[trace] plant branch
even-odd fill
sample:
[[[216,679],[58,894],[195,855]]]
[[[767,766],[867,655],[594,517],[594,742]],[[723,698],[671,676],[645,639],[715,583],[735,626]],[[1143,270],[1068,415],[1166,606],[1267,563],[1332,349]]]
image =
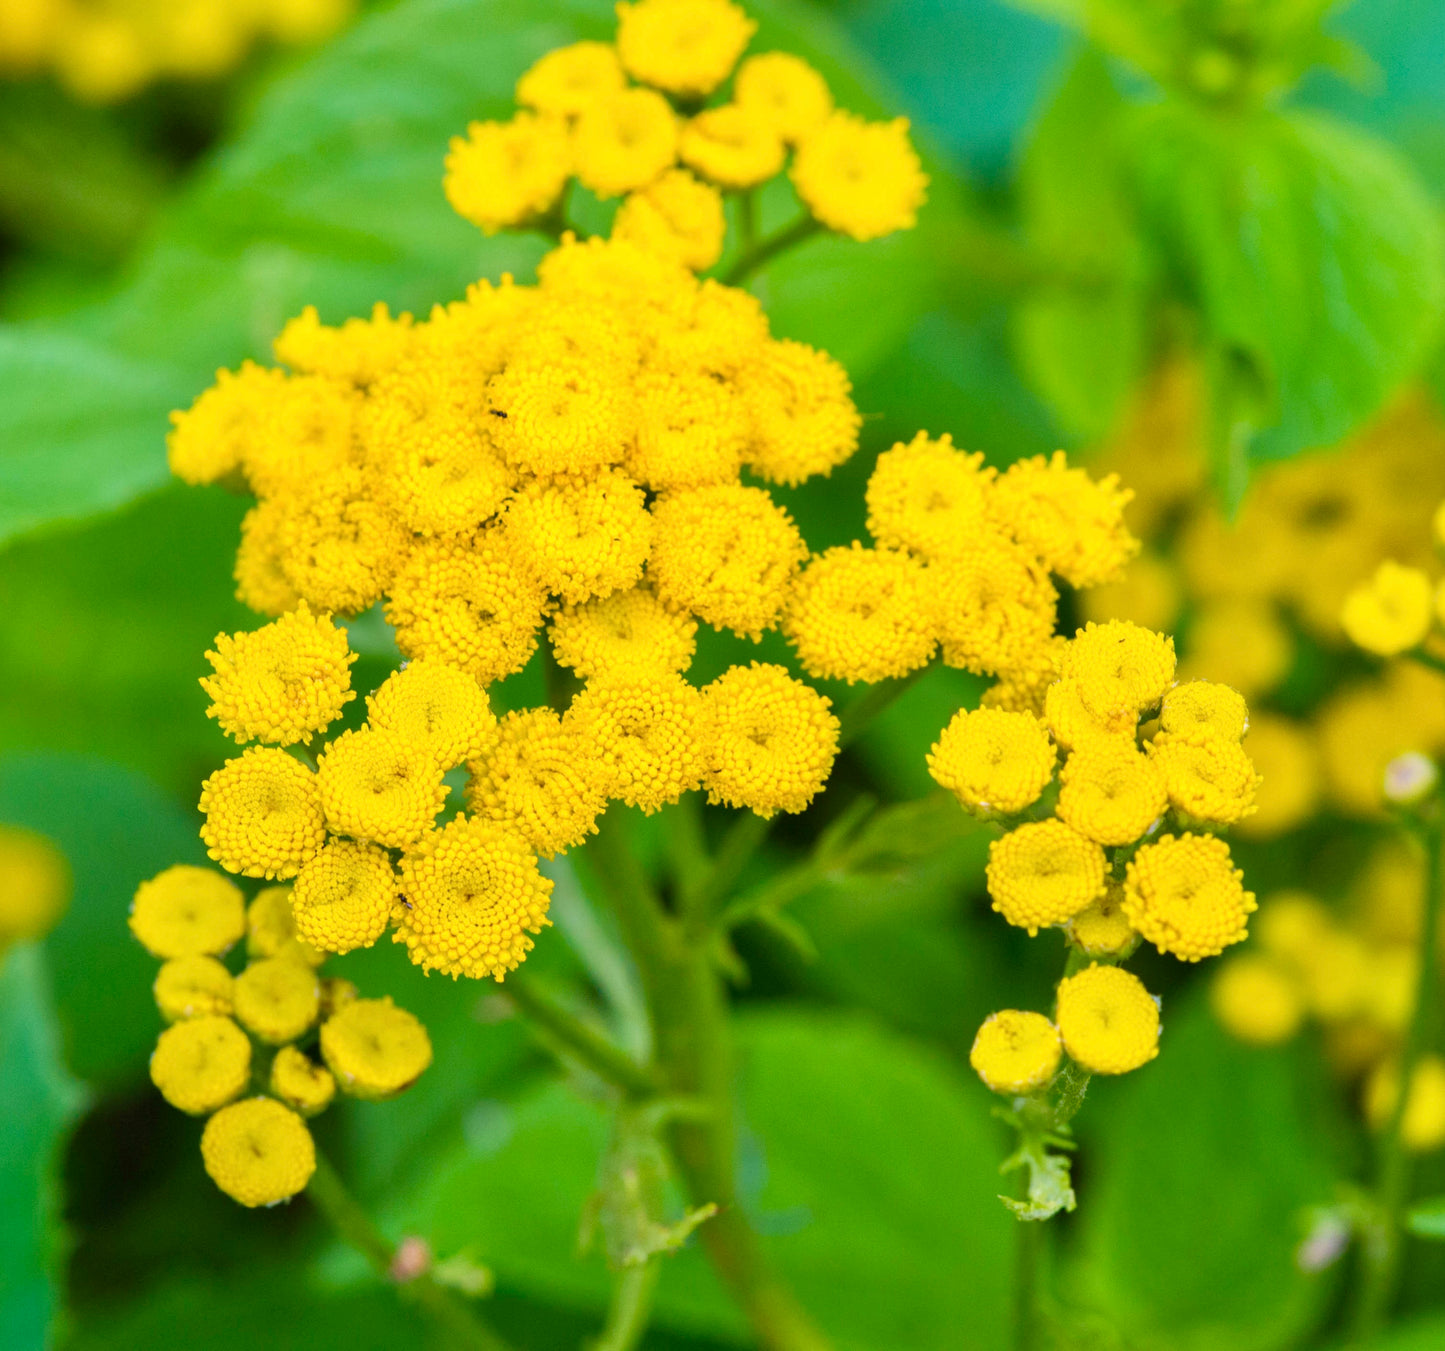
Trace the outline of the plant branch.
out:
[[[875,719],[917,682],[932,666],[924,665],[904,676],[881,681],[873,685],[861,696],[846,707],[840,715],[839,750],[846,750],[871,726]]]
[[[823,231],[824,227],[812,215],[804,214],[787,226],[746,249],[723,274],[720,280],[726,285],[741,286],[777,256]]]
[[[591,1346],[591,1351],[634,1351],[644,1337],[650,1317],[654,1293],[660,1270],[658,1257],[652,1257],[645,1261],[624,1267],[617,1275],[604,1329],[601,1335]]]

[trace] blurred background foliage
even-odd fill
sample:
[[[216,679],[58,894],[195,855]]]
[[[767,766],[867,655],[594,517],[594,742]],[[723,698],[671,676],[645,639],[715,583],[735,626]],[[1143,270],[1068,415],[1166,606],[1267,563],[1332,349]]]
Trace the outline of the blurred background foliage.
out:
[[[313,302],[328,323],[385,303],[423,312],[481,275],[528,274],[545,246],[539,235],[481,239],[442,199],[440,156],[470,118],[507,114],[515,77],[547,49],[610,29],[603,0],[404,0],[364,8],[347,30],[314,49],[259,44],[222,73],[161,78],[103,107],[43,71],[0,81],[0,820],[53,838],[74,873],[71,906],[43,943],[15,945],[0,972],[0,1346],[119,1351],[144,1347],[423,1347],[430,1334],[328,1236],[306,1200],[266,1213],[239,1210],[203,1178],[192,1123],[165,1109],[144,1073],[157,1028],[147,961],[122,928],[135,884],[173,861],[198,861],[196,785],[226,752],[196,683],[212,636],[252,623],[232,595],[231,560],[243,503],[167,482],[165,415],[246,355],[264,359],[281,322]],[[1445,190],[1445,1],[1033,0],[766,0],[754,48],[800,51],[855,111],[910,116],[934,182],[919,229],[862,247],[816,240],[770,268],[758,284],[778,333],[825,346],[848,365],[866,421],[864,453],[829,482],[784,495],[816,549],[859,534],[862,484],[876,452],[924,427],[1003,462],[1058,447],[1117,455],[1132,425],[1146,461],[1167,428],[1137,420],[1161,361],[1189,353],[1194,419],[1172,450],[1208,475],[1190,488],[1199,511],[1232,517],[1269,464],[1346,439],[1435,371],[1445,280],[1439,201]],[[840,1348],[874,1351],[1005,1347],[1014,1226],[995,1199],[1002,1133],[965,1061],[975,1027],[995,1006],[1048,997],[1057,952],[990,919],[981,883],[986,838],[949,807],[896,817],[886,850],[856,850],[790,909],[811,950],[758,923],[739,930],[745,1204],[783,1271]],[[1194,973],[1155,961],[1142,974],[1165,998],[1166,1053],[1145,1072],[1092,1089],[1077,1174],[1085,1205],[1060,1223],[1052,1283],[1073,1310],[1078,1346],[1267,1351],[1310,1343],[1338,1312],[1341,1266],[1306,1271],[1295,1257],[1314,1208],[1338,1203],[1367,1145],[1314,1040],[1251,1049],[1221,1032]],[[570,1083],[486,988],[425,980],[388,947],[335,962],[425,1019],[438,1056],[416,1091],[384,1106],[348,1101],[322,1123],[321,1137],[390,1234],[417,1233],[492,1270],[494,1319],[520,1349],[577,1345],[596,1325],[608,1288],[600,1255],[578,1255],[577,1226],[608,1130],[585,1077]],[[912,689],[839,771],[889,804],[925,796],[924,750],[976,683],[939,669]],[[1344,889],[1379,828],[1337,802],[1236,849],[1255,888]],[[605,918],[564,871],[552,933],[531,960],[559,992],[600,989],[623,1014],[637,996]],[[743,1326],[694,1250],[668,1263],[649,1348],[715,1348],[746,1343]],[[1309,716],[1341,678],[1370,673],[1297,624],[1283,666],[1260,690],[1282,715]],[[1413,1250],[1391,1351],[1445,1345],[1442,1249]],[[758,874],[795,858],[799,834],[782,831]],[[1151,532],[1160,559],[1179,551],[1172,526]]]

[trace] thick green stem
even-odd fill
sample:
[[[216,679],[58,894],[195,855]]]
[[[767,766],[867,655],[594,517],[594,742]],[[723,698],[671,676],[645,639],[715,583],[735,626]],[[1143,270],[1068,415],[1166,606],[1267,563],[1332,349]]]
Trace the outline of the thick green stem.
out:
[[[383,1279],[393,1283],[399,1294],[419,1305],[444,1335],[447,1344],[470,1351],[508,1351],[507,1344],[474,1313],[454,1292],[437,1283],[427,1272],[404,1282],[396,1282],[393,1273],[396,1250],[354,1198],[328,1160],[318,1152],[315,1170],[306,1192],[343,1240],[357,1250]]]
[[[659,1259],[654,1257],[645,1262],[625,1267],[617,1276],[605,1326],[601,1336],[591,1345],[591,1351],[634,1351],[644,1337],[650,1316],[655,1288],[660,1270]]]
[[[746,249],[720,279],[726,285],[741,286],[775,257],[820,232],[825,228],[812,216],[805,214],[791,224]]]

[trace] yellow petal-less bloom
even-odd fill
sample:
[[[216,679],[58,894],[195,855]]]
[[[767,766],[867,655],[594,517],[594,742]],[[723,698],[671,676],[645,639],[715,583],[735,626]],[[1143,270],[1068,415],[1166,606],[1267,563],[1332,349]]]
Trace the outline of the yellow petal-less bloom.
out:
[[[696,649],[696,621],[668,607],[647,586],[638,586],[577,606],[564,607],[551,621],[550,632],[555,660],[587,681],[596,677],[625,680],[641,676],[686,672]]]
[[[802,59],[787,52],[771,52],[747,58],[737,70],[734,83],[734,99],[740,106],[765,120],[785,143],[794,144],[824,123],[834,108],[832,97],[824,78]]]
[[[865,549],[855,541],[851,547],[832,548],[814,559],[795,580],[783,620],[783,632],[796,651],[803,668],[814,678],[872,682],[905,675],[929,663],[938,642],[924,565],[901,551]]]
[[[1058,1029],[1043,1015],[1030,1011],[1004,1010],[988,1017],[979,1029],[970,1052],[970,1064],[993,1092],[1010,1095],[1028,1094],[1042,1088],[1053,1078],[1062,1056],[1062,1045]]]
[[[635,439],[626,452],[627,471],[646,486],[660,492],[737,481],[753,428],[747,405],[732,383],[717,379],[704,368],[654,365],[640,374],[636,387],[638,423]]]
[[[1133,748],[1138,720],[1137,714],[1126,707],[1118,709],[1107,717],[1098,717],[1082,702],[1077,680],[1060,678],[1050,684],[1044,694],[1043,715],[1057,743],[1066,750],[1076,750],[1095,740],[1124,740]]]
[[[879,456],[867,487],[868,529],[881,546],[907,549],[929,560],[968,552],[970,540],[980,533],[987,515],[989,488],[997,472],[983,464],[983,453],[965,453],[954,446],[948,434],[936,439],[920,432],[911,442],[897,444]]]
[[[1094,717],[1107,722],[1124,715],[1140,713],[1158,704],[1173,683],[1176,663],[1173,639],[1122,621],[1110,621],[1104,624],[1089,624],[1077,633],[1064,653],[1061,669],[1063,678],[1073,681],[1083,704]]]
[[[374,728],[399,735],[410,742],[424,746],[443,769],[449,769],[476,755],[496,724],[485,690],[470,674],[439,661],[419,660],[406,664],[368,697],[368,723]]]
[[[215,957],[198,955],[171,959],[162,965],[153,986],[153,994],[158,1008],[169,1023],[204,1016],[226,1016],[232,1012],[232,975]]]
[[[1194,820],[1211,825],[1229,825],[1254,812],[1255,796],[1260,780],[1247,752],[1237,741],[1227,740],[1203,730],[1185,733],[1161,732],[1150,745],[1150,756],[1161,771],[1172,803],[1176,810]]]
[[[213,869],[178,864],[141,883],[133,897],[128,922],[132,932],[152,955],[164,959],[225,953],[245,932],[245,907],[241,891],[227,878]]]
[[[1136,975],[1117,967],[1094,965],[1059,983],[1056,1020],[1066,1050],[1078,1064],[1096,1074],[1122,1074],[1141,1067],[1157,1056],[1160,1026],[1159,1007]]]
[[[308,942],[324,952],[343,953],[372,945],[384,933],[395,904],[397,886],[390,858],[378,845],[333,839],[298,872],[291,901],[297,931]]]
[[[522,75],[516,87],[517,101],[542,113],[563,117],[576,116],[595,103],[622,91],[626,86],[626,78],[615,47],[606,42],[583,41],[549,51]]]
[[[1039,720],[1029,713],[989,709],[958,711],[927,755],[928,770],[936,782],[954,794],[964,809],[984,815],[1018,813],[1037,799],[1051,780],[1056,760],[1055,749]]]
[[[269,1087],[272,1094],[304,1117],[318,1114],[331,1104],[336,1091],[336,1082],[330,1071],[293,1046],[283,1046],[277,1052],[272,1062]]]
[[[254,492],[263,497],[299,491],[314,481],[342,470],[354,463],[357,449],[356,424],[361,405],[357,391],[349,383],[315,375],[298,375],[272,386],[258,410],[246,443],[241,467]]]
[[[316,776],[297,760],[278,748],[254,747],[224,765],[203,782],[199,806],[206,819],[200,830],[210,857],[228,871],[252,877],[288,879],[321,848],[325,835],[325,820]]]
[[[276,1046],[292,1041],[307,1031],[318,1019],[320,1003],[320,984],[314,968],[286,956],[255,960],[234,980],[232,993],[235,1018],[260,1040]]]
[[[265,615],[278,616],[300,603],[301,597],[287,577],[282,566],[283,539],[288,513],[287,503],[272,499],[259,503],[247,512],[241,524],[241,536],[234,567],[237,599],[254,611]]]
[[[452,137],[445,165],[444,190],[452,209],[490,235],[506,227],[518,226],[546,213],[556,204],[571,173],[571,147],[565,121],[520,111],[509,122],[472,122],[465,137]]]
[[[617,46],[624,68],[637,80],[686,99],[698,99],[712,92],[731,71],[757,27],[739,7],[726,0],[639,0],[616,5],[618,19]]]
[[[755,187],[773,177],[782,169],[786,153],[784,143],[766,118],[735,103],[703,110],[685,123],[680,133],[678,152],[682,161],[704,178],[726,189],[739,190]]]
[[[1067,640],[1060,635],[1053,635],[1038,647],[1026,651],[1021,661],[1007,668],[981,696],[980,706],[1011,711],[1026,711],[1043,719],[1048,691],[1058,680],[1058,668]],[[1065,745],[1056,736],[1059,745]]]
[[[808,556],[808,549],[791,517],[762,489],[735,484],[721,484],[666,496],[653,505],[654,539],[648,572],[663,603],[690,612],[706,622],[756,640],[779,621],[795,573]]]
[[[357,657],[349,650],[346,632],[324,615],[313,615],[303,600],[299,607],[255,632],[216,636],[216,650],[205,653],[216,674],[199,682],[213,702],[207,711],[228,735],[241,742],[254,740],[283,745],[293,744],[327,728],[354,696],[350,689],[350,667]]]
[[[289,1199],[304,1189],[315,1169],[315,1144],[304,1122],[294,1111],[274,1099],[257,1097],[231,1104],[210,1118],[202,1135],[201,1150],[206,1171],[221,1191],[246,1207],[270,1206]]]
[[[372,1100],[388,1099],[409,1088],[432,1063],[432,1047],[424,1025],[411,1013],[394,1005],[390,998],[353,1000],[322,1025],[321,1052],[341,1089],[351,1096]]]
[[[746,808],[768,818],[780,810],[793,813],[804,811],[829,777],[838,748],[839,722],[830,710],[830,701],[809,686],[791,677],[784,667],[753,662],[749,667],[734,666],[703,690],[708,724],[709,762],[705,785],[711,802]]]
[[[942,659],[946,664],[985,674],[999,674],[1034,665],[1035,658],[1050,646],[1056,619],[1057,593],[1044,569],[1027,552],[1001,535],[986,530],[968,539],[968,547],[930,563],[928,573],[934,593]]]
[[[1067,931],[1070,941],[1087,956],[1100,960],[1125,956],[1131,952],[1139,937],[1122,912],[1123,887],[1111,881],[1107,885],[1104,893],[1068,922]]]
[[[925,202],[928,179],[911,144],[907,118],[873,124],[846,112],[836,111],[801,139],[789,174],[800,197],[813,216],[830,229],[859,241],[875,239],[915,225],[917,211]]]
[[[238,473],[246,458],[264,410],[286,380],[285,372],[260,366],[248,359],[235,373],[219,369],[215,383],[202,393],[187,410],[170,413],[172,428],[166,439],[171,472],[189,484],[213,483]]]
[[[301,961],[314,967],[322,965],[326,958],[326,952],[301,939],[298,935],[293,912],[291,885],[265,887],[257,893],[247,909],[247,952],[250,957],[284,957]]]
[[[1315,813],[1323,786],[1319,752],[1308,729],[1282,716],[1267,713],[1253,717],[1246,748],[1260,778],[1256,799],[1257,811],[1238,822],[1238,833],[1252,839],[1272,839],[1296,827]]]
[[[1407,1149],[1422,1153],[1438,1149],[1445,1144],[1445,1058],[1426,1053],[1417,1063],[1412,1077],[1401,1125],[1401,1138]],[[1374,1128],[1380,1129],[1388,1122],[1395,1108],[1400,1092],[1400,1072],[1398,1063],[1388,1059],[1378,1066],[1366,1084],[1364,1103],[1366,1117]]]
[[[1160,713],[1160,726],[1164,732],[1186,734],[1200,732],[1210,734],[1227,741],[1240,741],[1249,727],[1248,707],[1242,695],[1226,685],[1205,680],[1195,679],[1178,684],[1164,696]]]
[[[338,328],[322,324],[315,306],[306,306],[298,316],[288,321],[272,345],[276,358],[297,373],[317,374],[362,388],[369,388],[401,361],[415,343],[414,317],[404,312],[393,319],[386,304],[378,301],[369,319],[347,318]]]
[[[514,361],[489,383],[489,398],[496,417],[491,433],[506,460],[516,468],[540,476],[589,473],[622,458],[624,447],[636,428],[636,410],[631,391],[606,364],[582,359],[545,346],[538,355]]]
[[[1162,953],[1171,953],[1182,960],[1195,961],[1218,954],[1247,936],[1247,918],[1257,907],[1254,895],[1243,888],[1241,872],[1233,867],[1228,844],[1215,837],[1187,833],[1178,837],[1168,835],[1140,849],[1128,865],[1123,909],[1131,924]]]
[[[473,816],[458,816],[442,830],[433,832],[402,860],[401,885],[404,905],[397,910],[393,941],[405,943],[413,963],[454,976],[502,978],[516,968],[534,946],[531,937],[549,923],[546,917],[553,883],[538,871],[536,856],[519,834],[504,825]]]
[[[1155,761],[1137,749],[1129,739],[1121,738],[1094,738],[1073,751],[1063,769],[1056,814],[1085,837],[1110,847],[1128,844],[1142,837],[1162,816],[1168,804],[1167,777]]]
[[[251,1043],[237,1025],[225,1016],[206,1015],[174,1023],[161,1033],[150,1061],[150,1077],[170,1105],[193,1116],[211,1112],[236,1098],[245,1090],[250,1078]]]
[[[1009,922],[1035,935],[1040,928],[1066,923],[1105,891],[1105,857],[1103,849],[1058,819],[1022,824],[991,844],[986,875],[993,908]]]
[[[444,804],[446,793],[442,770],[427,745],[396,733],[373,728],[343,732],[326,747],[319,759],[316,777],[328,827],[337,833],[392,848],[406,848],[427,831]]]
[[[22,828],[0,824],[0,947],[8,940],[37,938],[48,932],[63,914],[70,900],[72,881],[70,866],[64,854],[46,837]]]
[[[737,372],[737,388],[751,416],[752,434],[744,458],[750,470],[769,482],[793,486],[815,475],[825,475],[850,458],[857,448],[861,418],[851,398],[851,386],[845,369],[828,354],[795,341],[785,340],[761,344]]]
[[[1428,575],[1418,568],[1404,567],[1392,561],[1381,562],[1370,581],[1353,589],[1346,598],[1341,615],[1341,622],[1349,638],[1360,648],[1380,656],[1393,656],[1418,646],[1428,634],[1432,623],[1432,588]]]
[[[600,99],[583,109],[573,125],[571,139],[572,166],[580,182],[604,199],[644,189],[677,162],[678,120],[667,100],[653,90],[631,88]]]
[[[1252,1045],[1268,1046],[1281,1044],[1291,1039],[1301,1027],[1305,1014],[1303,992],[1286,967],[1264,955],[1247,953],[1229,958],[1216,973],[1210,987],[1210,1004],[1217,1020],[1234,1038]]]
[[[721,256],[725,239],[726,225],[721,194],[715,187],[699,181],[683,169],[669,170],[654,183],[626,198],[613,220],[612,237],[627,240],[698,272],[713,266]]]

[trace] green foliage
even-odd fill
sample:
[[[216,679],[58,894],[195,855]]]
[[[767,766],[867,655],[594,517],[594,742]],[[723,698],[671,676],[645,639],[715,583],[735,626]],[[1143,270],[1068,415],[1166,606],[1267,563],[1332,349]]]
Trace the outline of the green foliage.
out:
[[[1417,1203],[1409,1212],[1406,1218],[1406,1226],[1413,1235],[1430,1240],[1445,1241],[1445,1197],[1436,1197]]]

